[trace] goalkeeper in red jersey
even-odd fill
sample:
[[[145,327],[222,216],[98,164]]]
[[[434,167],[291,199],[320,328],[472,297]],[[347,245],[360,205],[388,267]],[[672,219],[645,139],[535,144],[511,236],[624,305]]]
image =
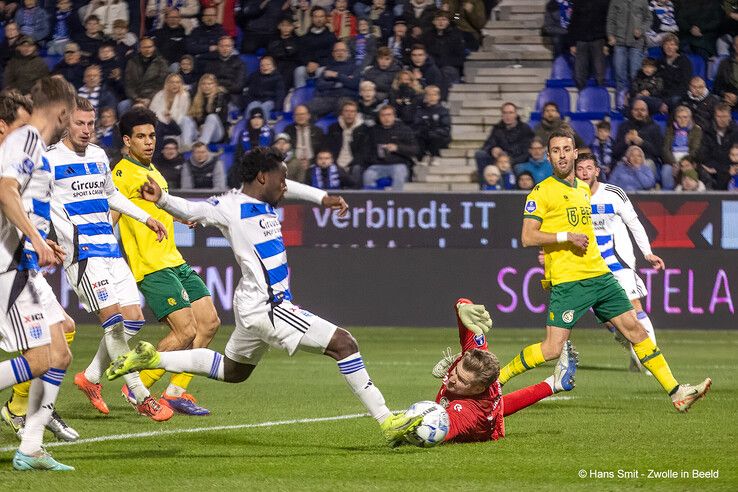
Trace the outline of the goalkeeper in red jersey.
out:
[[[454,356],[450,352],[433,368],[433,376],[444,379],[435,401],[447,409],[450,423],[445,442],[475,442],[497,440],[505,435],[504,418],[555,393],[574,389],[577,355],[570,341],[567,341],[552,376],[540,383],[503,395],[498,378],[500,370],[499,362],[494,354],[488,351],[486,335],[493,322],[484,306],[473,304],[469,299],[459,299],[456,304],[457,320],[461,353]]]

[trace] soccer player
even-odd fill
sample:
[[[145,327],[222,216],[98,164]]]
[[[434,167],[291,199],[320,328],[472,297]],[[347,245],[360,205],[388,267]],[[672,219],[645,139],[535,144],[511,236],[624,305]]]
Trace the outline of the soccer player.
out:
[[[643,309],[640,299],[648,294],[645,285],[635,270],[635,258],[633,246],[628,231],[630,231],[645,259],[656,270],[665,269],[664,260],[653,253],[645,230],[624,190],[612,184],[601,184],[598,180],[600,169],[593,154],[584,153],[578,155],[575,164],[577,178],[589,185],[592,194],[590,199],[595,238],[601,255],[618,282],[625,291],[636,312],[636,317],[643,326],[652,342],[656,344],[654,328],[648,315]],[[623,338],[620,342],[630,350],[631,358],[631,371],[645,371],[631,344]],[[620,338],[620,333],[616,331],[616,339]]]
[[[281,155],[270,149],[258,147],[244,156],[239,164],[242,178],[242,190],[235,189],[204,202],[193,202],[170,195],[152,177],[141,189],[142,197],[181,219],[218,227],[229,242],[241,269],[242,277],[234,294],[234,310],[236,326],[225,348],[225,355],[203,348],[181,351],[158,352],[148,343],[140,341],[135,350],[113,362],[108,371],[109,380],[133,370],[158,367],[170,371],[187,371],[221,381],[236,383],[247,379],[270,346],[286,350],[291,356],[299,349],[328,356],[336,360],[339,370],[354,393],[380,425],[386,439],[392,443],[402,438],[402,432],[411,422],[403,415],[394,416],[385,404],[384,397],[369,377],[356,342],[349,332],[292,303],[286,254],[279,218],[275,208],[287,190],[286,174],[287,170]],[[291,194],[318,203],[324,202],[325,191],[290,182]]]
[[[34,107],[29,123],[12,132],[0,146],[0,266],[0,305],[5,306],[0,312],[0,347],[9,352],[21,351],[22,355],[0,363],[0,389],[33,379],[30,390],[26,423],[19,448],[13,457],[13,468],[20,470],[43,470],[66,471],[75,469],[56,461],[42,446],[44,428],[51,418],[58,392],[72,356],[63,333],[60,319],[54,319],[53,293],[47,295],[38,285],[42,277],[38,268],[61,263],[65,254],[58,245],[45,239],[50,229],[50,168],[43,154],[47,144],[58,140],[66,126],[75,102],[75,89],[60,77],[46,77],[36,82],[31,91]]]
[[[100,377],[110,361],[129,350],[127,341],[140,330],[144,322],[137,286],[132,274],[121,254],[110,220],[111,209],[144,224],[159,241],[167,237],[164,225],[136,206],[115,189],[105,151],[89,141],[95,130],[95,109],[86,98],[77,97],[66,136],[61,141],[47,149],[46,156],[49,162],[53,181],[52,220],[59,244],[67,253],[63,266],[68,280],[86,311],[96,313],[103,329],[103,334],[95,357],[86,370],[75,375],[74,383],[101,413],[108,414],[109,410],[101,395]],[[168,420],[173,414],[171,408],[158,404],[135,373],[126,376],[126,385],[135,400],[134,406],[139,413],[157,421]]]
[[[30,119],[33,105],[30,98],[15,91],[4,91],[0,96],[0,145],[13,130],[27,124]],[[27,381],[13,385],[11,397],[0,409],[0,417],[15,433],[19,439],[25,425],[31,381]],[[38,279],[37,286],[40,290],[41,298],[49,301],[46,308],[47,321],[51,326],[60,323],[67,343],[71,345],[75,335],[75,323],[62,308],[47,281],[43,277]],[[50,419],[46,426],[58,439],[69,442],[76,441],[80,435],[62,419],[55,409]],[[54,330],[59,328],[52,326]]]
[[[600,322],[610,321],[630,343],[643,366],[650,371],[669,395],[676,410],[684,413],[709,390],[711,383],[710,377],[698,385],[679,384],[672,374],[664,355],[651,339],[637,317],[632,305],[595,246],[595,236],[592,224],[589,186],[574,176],[574,164],[577,154],[573,136],[567,129],[552,132],[548,141],[549,156],[554,168],[554,174],[537,185],[526,198],[522,231],[522,246],[543,247],[545,255],[545,286],[551,288],[545,341],[526,347],[500,371],[500,381],[503,385],[513,377],[559,356],[572,328],[581,316],[592,307]]]

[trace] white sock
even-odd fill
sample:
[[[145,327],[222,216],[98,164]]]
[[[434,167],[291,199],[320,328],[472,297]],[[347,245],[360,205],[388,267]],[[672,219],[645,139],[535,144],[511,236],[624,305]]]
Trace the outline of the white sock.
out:
[[[92,383],[99,384],[102,375],[109,365],[111,361],[109,356],[105,338],[103,337],[100,342],[98,349],[94,357],[84,372],[86,379]],[[137,334],[144,322],[145,321],[124,321],[124,333],[125,341],[128,342],[131,338]]]
[[[159,368],[163,368],[172,373],[179,373],[184,372],[204,376],[212,379],[224,381],[224,363],[223,356],[219,353],[209,349],[203,348],[196,349],[165,352],[160,352],[160,361]],[[167,390],[167,394],[172,394]]]
[[[25,357],[20,356],[13,359],[0,362],[0,390],[7,388],[16,384],[24,382],[32,379],[31,369]]]
[[[552,375],[550,376],[543,381],[547,384],[548,384],[552,391],[552,393],[557,393],[557,391],[554,384],[554,376]]]
[[[124,326],[126,338],[126,341],[130,340],[130,338],[134,337],[141,329],[146,322],[142,320],[124,320]]]
[[[54,410],[54,405],[59,392],[60,386],[66,372],[65,370],[50,368],[47,372],[32,384],[42,383],[43,387],[42,395],[39,402],[40,404],[33,413],[29,413],[26,422],[25,428],[19,448],[19,451],[27,455],[32,455],[41,450],[45,426],[49,421]],[[35,405],[32,406],[29,400],[29,412]]]
[[[656,343],[655,332],[651,321],[646,312],[642,311],[637,313],[637,317],[638,321],[642,324],[648,335],[648,336],[655,345]],[[642,372],[648,372],[642,365],[631,344],[630,349],[631,358],[632,360]]]
[[[390,416],[391,412],[385,404],[384,398],[381,392],[373,383],[369,376],[359,352],[357,352],[337,362],[339,370],[344,377],[354,393],[366,407],[372,417],[380,423]]]

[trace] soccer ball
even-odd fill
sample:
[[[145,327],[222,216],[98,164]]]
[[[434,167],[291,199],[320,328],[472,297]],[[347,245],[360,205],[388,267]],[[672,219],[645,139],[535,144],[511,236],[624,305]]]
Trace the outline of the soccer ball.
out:
[[[421,423],[411,432],[405,436],[407,441],[411,444],[421,447],[433,447],[443,442],[449,428],[449,417],[445,409],[440,405],[431,401],[422,401],[411,405],[405,414],[412,417],[419,416],[423,416]]]

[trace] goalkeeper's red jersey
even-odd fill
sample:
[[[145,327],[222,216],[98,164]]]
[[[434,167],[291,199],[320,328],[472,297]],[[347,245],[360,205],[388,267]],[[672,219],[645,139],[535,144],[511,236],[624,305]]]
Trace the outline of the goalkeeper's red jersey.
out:
[[[504,436],[503,402],[500,383],[496,381],[484,392],[475,396],[458,396],[447,390],[447,375],[436,397],[436,402],[445,407],[450,419],[450,427],[445,440],[456,442],[474,442],[496,440]],[[488,350],[487,341],[484,335],[476,335],[464,327],[462,323],[458,320],[459,336],[462,353],[475,348]],[[460,356],[449,369],[450,373],[460,361]]]

